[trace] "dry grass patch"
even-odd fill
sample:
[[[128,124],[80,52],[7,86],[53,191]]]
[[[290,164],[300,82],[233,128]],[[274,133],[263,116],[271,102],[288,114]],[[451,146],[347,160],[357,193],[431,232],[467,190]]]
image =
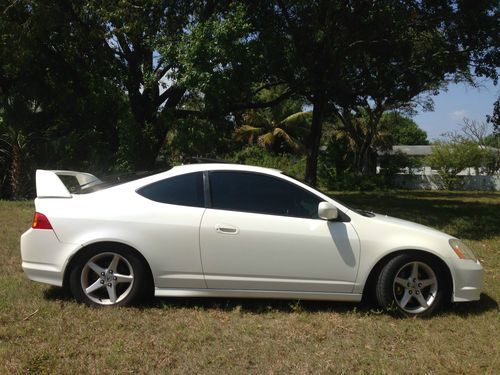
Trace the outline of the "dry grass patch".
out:
[[[348,203],[420,222],[465,238],[479,254],[487,270],[485,294],[480,302],[457,305],[432,319],[400,319],[378,312],[370,306],[343,303],[226,299],[158,299],[150,305],[139,308],[95,309],[76,304],[65,291],[28,281],[21,272],[19,251],[19,236],[29,226],[32,215],[32,203],[0,202],[0,344],[0,373],[102,373],[106,372],[131,373],[267,373],[436,373],[451,374],[496,373],[500,367],[499,349],[500,325],[497,301],[500,297],[500,194],[417,193],[397,192],[396,193],[340,194]]]

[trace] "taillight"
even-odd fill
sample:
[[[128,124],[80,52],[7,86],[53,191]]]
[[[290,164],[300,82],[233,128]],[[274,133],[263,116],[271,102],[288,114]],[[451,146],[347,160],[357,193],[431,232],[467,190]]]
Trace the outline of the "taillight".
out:
[[[48,219],[45,215],[38,212],[35,212],[33,219],[32,226],[33,229],[53,229]]]

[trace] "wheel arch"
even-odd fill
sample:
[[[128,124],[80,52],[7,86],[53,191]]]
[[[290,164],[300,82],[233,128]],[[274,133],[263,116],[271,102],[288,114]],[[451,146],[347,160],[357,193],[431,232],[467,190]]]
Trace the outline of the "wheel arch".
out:
[[[146,272],[148,278],[146,281],[150,288],[152,293],[154,292],[154,279],[152,273],[151,268],[148,262],[144,256],[138,250],[131,246],[120,242],[114,241],[100,241],[98,242],[91,243],[82,247],[72,255],[67,264],[64,271],[63,282],[63,287],[68,287],[69,283],[69,278],[71,271],[87,250],[97,248],[120,249],[128,251],[133,253],[142,263]]]
[[[372,268],[364,283],[362,295],[364,300],[374,298],[377,278],[382,269],[390,260],[399,255],[404,254],[412,254],[424,256],[436,262],[441,271],[444,272],[444,277],[446,281],[448,289],[448,294],[447,298],[451,303],[454,287],[454,282],[451,270],[445,261],[434,253],[425,250],[407,249],[402,249],[387,254],[377,261],[377,262]]]

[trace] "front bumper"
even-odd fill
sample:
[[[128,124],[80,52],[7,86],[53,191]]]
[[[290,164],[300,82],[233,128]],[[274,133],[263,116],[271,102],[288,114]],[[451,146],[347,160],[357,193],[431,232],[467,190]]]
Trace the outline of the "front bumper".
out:
[[[456,259],[451,259],[450,261],[454,276],[454,285],[453,302],[466,302],[479,300],[484,281],[484,270],[479,261]]]
[[[61,243],[58,239],[53,230],[30,229],[21,236],[21,241],[20,245],[23,270],[29,279],[40,282],[58,286],[63,286],[64,269],[71,253],[74,251],[75,245]]]

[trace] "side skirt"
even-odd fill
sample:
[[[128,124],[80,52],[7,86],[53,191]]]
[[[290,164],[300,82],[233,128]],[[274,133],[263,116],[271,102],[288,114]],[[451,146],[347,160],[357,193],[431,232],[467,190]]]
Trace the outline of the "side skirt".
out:
[[[317,300],[345,301],[348,302],[360,302],[362,298],[362,294],[338,293],[310,292],[278,291],[260,290],[244,290],[222,289],[185,289],[163,288],[155,288],[155,297],[212,297],[235,298],[265,298],[288,299]]]

